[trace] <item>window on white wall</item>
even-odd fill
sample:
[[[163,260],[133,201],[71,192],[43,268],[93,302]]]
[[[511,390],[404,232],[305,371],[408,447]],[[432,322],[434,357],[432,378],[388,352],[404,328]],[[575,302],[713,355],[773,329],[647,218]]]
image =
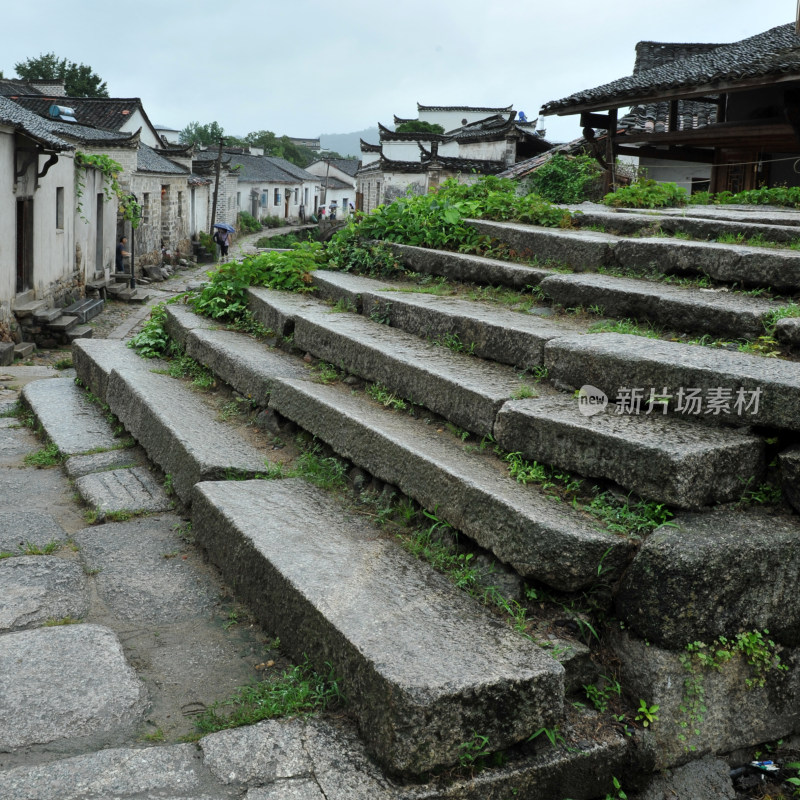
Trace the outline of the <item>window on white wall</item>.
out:
[[[275,187],[274,191],[274,195],[273,204],[276,206],[280,205],[281,201],[280,189]]]
[[[299,201],[299,188],[295,188],[294,191],[294,204],[297,205]]]
[[[56,187],[56,227],[59,231],[64,229],[64,187]]]

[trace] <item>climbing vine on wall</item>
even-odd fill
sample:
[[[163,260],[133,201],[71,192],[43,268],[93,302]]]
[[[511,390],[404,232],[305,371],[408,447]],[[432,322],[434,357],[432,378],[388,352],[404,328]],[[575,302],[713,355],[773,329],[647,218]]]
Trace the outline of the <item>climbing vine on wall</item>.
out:
[[[119,183],[117,177],[122,170],[122,166],[117,162],[106,155],[91,155],[78,150],[75,154],[74,160],[76,169],[75,178],[75,187],[77,202],[77,208],[83,219],[86,220],[82,213],[82,198],[85,187],[85,175],[88,168],[96,169],[103,174],[104,178],[103,190],[107,199],[114,197],[118,199],[120,214],[129,221],[133,229],[137,228],[141,219],[141,207],[130,194],[126,193]]]

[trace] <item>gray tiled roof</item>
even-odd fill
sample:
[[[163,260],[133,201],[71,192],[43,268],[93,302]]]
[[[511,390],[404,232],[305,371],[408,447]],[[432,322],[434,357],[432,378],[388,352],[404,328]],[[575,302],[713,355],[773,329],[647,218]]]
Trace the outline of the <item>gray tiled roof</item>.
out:
[[[25,109],[5,97],[0,95],[0,122],[11,126],[25,133],[58,151],[74,149],[74,146],[58,136],[51,125],[37,115]]]
[[[293,164],[287,160],[279,157],[265,157],[285,172],[299,180],[304,181],[316,181],[317,177],[303,169]]]
[[[142,172],[152,172],[164,174],[169,174],[188,175],[188,171],[167,158],[157,153],[154,149],[141,142],[137,155],[137,171]]]
[[[734,82],[748,79],[800,73],[800,36],[795,34],[793,23],[775,28],[732,44],[722,45],[677,61],[672,61],[598,87],[578,92],[560,100],[545,103],[541,113],[550,114],[574,108],[577,113],[584,106],[598,107],[605,102],[614,107],[625,105],[625,101],[652,96],[655,100],[659,93],[669,90],[690,90],[719,82]]]
[[[59,135],[81,142],[101,143],[110,146],[117,144],[124,146],[129,143],[138,141],[137,133],[133,133],[114,131],[107,131],[79,124],[69,123],[37,117],[47,129]]]
[[[275,159],[269,157],[235,153],[230,155],[230,168],[234,168],[238,165],[242,165],[239,171],[239,180],[247,182],[297,183],[296,179],[274,163]]]

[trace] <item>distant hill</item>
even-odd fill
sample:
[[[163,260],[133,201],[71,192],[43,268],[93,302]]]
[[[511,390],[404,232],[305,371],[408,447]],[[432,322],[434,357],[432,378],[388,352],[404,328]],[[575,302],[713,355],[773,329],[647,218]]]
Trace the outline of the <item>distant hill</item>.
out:
[[[377,127],[371,127],[363,130],[350,133],[330,134],[320,134],[320,143],[322,149],[332,150],[339,153],[344,156],[350,155],[361,158],[360,145],[360,138],[368,142],[374,144],[379,144],[379,133]]]

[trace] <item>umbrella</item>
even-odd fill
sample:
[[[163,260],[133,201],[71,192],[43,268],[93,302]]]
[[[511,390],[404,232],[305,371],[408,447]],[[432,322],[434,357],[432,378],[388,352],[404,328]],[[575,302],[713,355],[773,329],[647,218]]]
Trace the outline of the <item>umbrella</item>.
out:
[[[215,223],[213,227],[225,230],[232,233],[235,232],[235,228],[227,223]]]

